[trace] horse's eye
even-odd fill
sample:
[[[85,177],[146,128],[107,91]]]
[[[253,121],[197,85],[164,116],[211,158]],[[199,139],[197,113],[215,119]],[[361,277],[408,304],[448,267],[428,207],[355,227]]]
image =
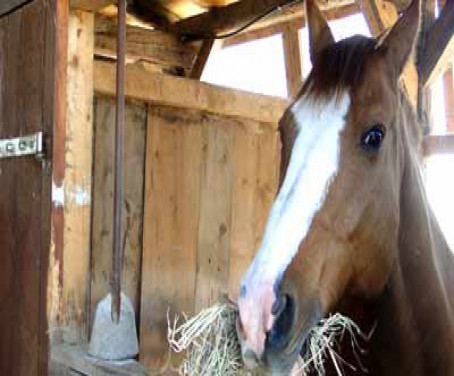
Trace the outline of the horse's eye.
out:
[[[378,151],[380,148],[385,134],[382,125],[375,125],[367,131],[361,136],[361,145],[364,150],[369,152]]]

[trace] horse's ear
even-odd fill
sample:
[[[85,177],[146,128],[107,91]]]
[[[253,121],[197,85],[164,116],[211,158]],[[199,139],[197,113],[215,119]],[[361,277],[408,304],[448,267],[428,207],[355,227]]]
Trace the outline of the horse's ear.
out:
[[[334,38],[329,27],[327,22],[316,3],[315,0],[306,0],[306,14],[309,33],[310,55],[312,63],[314,64],[320,52],[330,44],[334,43]]]
[[[411,3],[389,32],[384,37],[379,40],[377,48],[386,52],[387,58],[398,75],[401,74],[406,63],[413,50],[417,37],[420,23],[421,11],[421,7],[420,0],[412,0]]]

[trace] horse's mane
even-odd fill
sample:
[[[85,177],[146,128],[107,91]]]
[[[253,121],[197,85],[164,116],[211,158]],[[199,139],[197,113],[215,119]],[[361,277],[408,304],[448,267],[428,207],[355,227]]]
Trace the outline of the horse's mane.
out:
[[[317,56],[312,70],[305,82],[300,93],[311,96],[315,99],[330,96],[334,94],[338,94],[344,90],[357,86],[362,78],[364,70],[366,58],[375,53],[379,53],[376,48],[377,40],[363,36],[356,35],[328,46]]]

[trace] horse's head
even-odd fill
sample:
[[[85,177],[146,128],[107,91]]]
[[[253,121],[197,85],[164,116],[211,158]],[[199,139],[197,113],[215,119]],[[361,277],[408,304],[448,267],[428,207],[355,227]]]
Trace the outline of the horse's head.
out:
[[[335,311],[341,301],[348,296],[373,297],[383,291],[397,256],[400,186],[403,170],[402,132],[398,79],[412,50],[419,26],[420,8],[418,0],[414,1],[390,31],[377,40],[358,36],[335,43],[326,21],[312,0],[306,0],[313,69],[299,95],[283,117],[280,128],[283,143],[281,186],[271,211],[260,249],[243,279],[238,302],[240,315],[238,331],[241,338],[244,361],[249,367],[262,366],[285,373],[291,368],[302,349],[312,326],[329,313]]]

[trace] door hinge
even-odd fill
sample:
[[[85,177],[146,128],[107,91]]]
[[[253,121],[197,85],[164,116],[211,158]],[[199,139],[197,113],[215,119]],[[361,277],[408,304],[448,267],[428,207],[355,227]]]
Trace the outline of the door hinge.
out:
[[[43,139],[43,132],[38,132],[32,135],[31,135],[8,139],[0,139],[0,159],[20,157],[27,156],[34,156],[39,162],[43,162],[45,158],[45,151]]]

